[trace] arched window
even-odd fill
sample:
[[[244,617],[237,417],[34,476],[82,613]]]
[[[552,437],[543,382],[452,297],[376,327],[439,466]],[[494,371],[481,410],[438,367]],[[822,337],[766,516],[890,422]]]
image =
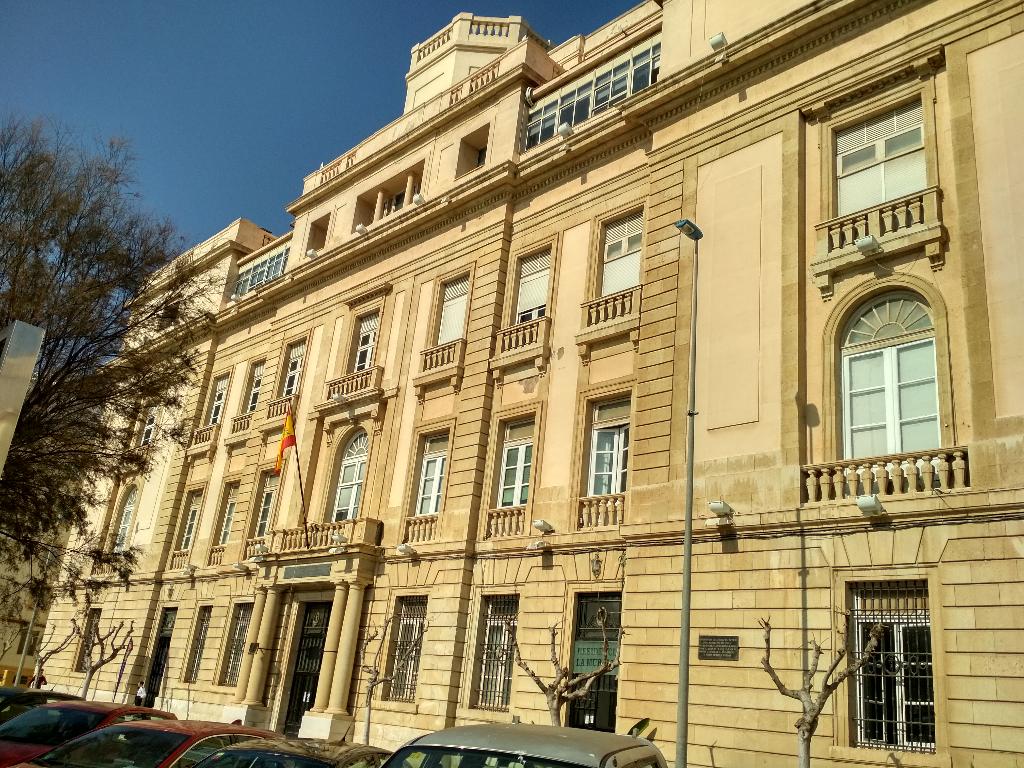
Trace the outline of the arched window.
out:
[[[940,441],[936,373],[934,326],[928,306],[917,296],[907,293],[888,293],[873,299],[858,310],[846,326],[842,341],[842,366],[845,457],[853,458],[923,450],[937,447]]]
[[[357,518],[362,485],[364,479],[368,452],[368,438],[365,431],[359,431],[349,441],[342,452],[340,466],[337,473],[336,490],[332,515],[334,522]]]
[[[135,505],[137,498],[137,488],[132,485],[123,498],[121,505],[120,512],[117,519],[117,526],[114,541],[113,550],[116,552],[124,551],[128,545],[128,536],[130,529]]]

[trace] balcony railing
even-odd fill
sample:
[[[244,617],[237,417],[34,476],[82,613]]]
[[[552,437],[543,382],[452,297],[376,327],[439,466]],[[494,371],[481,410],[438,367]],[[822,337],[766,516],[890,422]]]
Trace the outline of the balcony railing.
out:
[[[242,433],[250,429],[252,420],[252,413],[248,413],[232,418],[230,433],[234,435]]]
[[[524,535],[525,525],[525,506],[517,506],[494,509],[489,511],[485,535],[486,539],[519,536]]]
[[[430,541],[435,538],[437,526],[437,515],[423,515],[407,518],[406,523],[406,528],[404,541],[411,544]]]
[[[585,530],[610,527],[624,523],[625,498],[624,494],[610,494],[580,498],[577,525],[578,530]]]
[[[498,332],[497,349],[498,354],[505,354],[536,346],[542,343],[548,323],[548,318],[540,318],[518,324],[502,330]]]
[[[605,296],[586,302],[582,305],[583,315],[583,328],[588,329],[617,320],[630,317],[637,313],[639,308],[639,287],[634,287],[621,292]]]
[[[173,552],[170,559],[169,570],[182,570],[188,563],[190,551],[188,550],[179,550]]]
[[[199,447],[209,444],[213,439],[218,425],[208,425],[194,430],[190,444],[190,447]]]
[[[423,350],[421,354],[422,363],[421,371],[425,373],[461,363],[461,351],[464,346],[464,339],[457,340]]]
[[[208,560],[208,565],[213,566],[217,566],[222,565],[225,551],[225,546],[221,545],[211,547]]]
[[[355,372],[328,382],[327,387],[327,394],[328,400],[339,400],[352,398],[364,393],[379,389],[383,370],[379,365],[364,370]]]
[[[284,396],[271,401],[268,403],[267,412],[267,419],[277,418],[284,415],[287,411],[292,399],[292,396]]]
[[[802,468],[802,496],[804,502],[840,501],[858,496],[876,494],[882,498],[895,498],[966,489],[970,487],[969,458],[967,448],[960,447],[839,461],[827,464],[809,465]]]
[[[243,558],[248,559],[266,554],[269,550],[267,537],[254,537],[246,540],[243,553]]]
[[[937,187],[930,188],[862,210],[820,223],[815,227],[817,243],[816,254],[810,266],[815,283],[825,296],[832,293],[832,274],[880,255],[890,255],[923,246],[933,269],[940,269],[944,262],[942,243],[945,238],[941,213],[941,190]],[[855,245],[856,241],[867,236],[874,236],[880,250],[874,254],[863,254]]]
[[[345,520],[340,522],[322,523],[309,523],[305,528],[301,527],[273,531],[270,548],[275,554],[328,548],[343,545],[353,539],[353,532],[356,520]]]

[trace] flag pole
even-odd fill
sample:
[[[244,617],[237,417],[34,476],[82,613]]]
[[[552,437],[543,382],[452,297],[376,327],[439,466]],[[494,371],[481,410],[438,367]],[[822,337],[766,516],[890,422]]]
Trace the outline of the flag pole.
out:
[[[293,436],[295,440],[294,452],[300,497],[300,502],[302,514],[302,520],[304,547],[308,550],[310,545],[308,531],[308,517],[305,502],[303,484],[299,454],[300,452],[297,440],[297,435],[294,435],[294,419],[293,422]],[[293,406],[290,402],[289,407],[290,414]]]

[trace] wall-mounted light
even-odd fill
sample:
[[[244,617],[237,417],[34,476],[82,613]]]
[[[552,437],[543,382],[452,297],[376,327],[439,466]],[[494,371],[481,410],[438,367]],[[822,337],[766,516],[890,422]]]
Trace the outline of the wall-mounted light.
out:
[[[412,202],[416,205],[422,205],[426,203],[426,198],[420,193],[418,192],[413,195]]]
[[[883,513],[883,507],[877,495],[861,495],[856,497],[856,505],[863,515],[868,516],[875,516]]]
[[[713,51],[720,54],[716,58],[716,62],[723,63],[728,61],[728,56],[724,50],[728,43],[725,35],[721,31],[709,38],[709,44]]]
[[[880,243],[874,235],[869,234],[854,240],[854,245],[861,254],[866,255],[876,254],[882,250]]]
[[[568,138],[573,135],[573,128],[568,122],[564,122],[559,124],[556,130],[557,133],[563,140]]]
[[[676,221],[675,225],[680,232],[689,239],[695,242],[701,239],[704,236],[701,230],[692,220],[686,219]]]
[[[554,532],[554,528],[548,521],[541,519],[537,519],[532,522],[532,526],[542,534],[548,534]]]
[[[535,551],[544,550],[548,548],[548,544],[545,540],[538,539],[525,546],[525,549],[529,551]]]
[[[311,259],[317,258],[318,252],[315,248],[309,248],[306,253],[306,256]]]
[[[191,578],[195,573],[197,569],[196,565],[189,563],[182,568],[182,572],[186,577]]]
[[[251,571],[251,568],[249,564],[245,562],[236,562],[232,564],[232,568],[238,572],[247,573]]]
[[[360,223],[356,225],[355,230],[356,233],[362,236],[364,236],[368,233],[368,229],[364,224]]]
[[[416,550],[411,544],[407,543],[401,543],[396,547],[396,551],[399,555],[406,556],[411,556],[416,554]]]
[[[345,547],[343,546],[348,540],[346,536],[340,531],[335,531],[330,538],[332,545],[328,550],[328,554],[335,555],[345,553]]]
[[[730,505],[726,502],[722,500],[711,500],[708,504],[712,517],[708,518],[705,523],[705,527],[720,527],[731,526],[733,523],[733,511]]]
[[[591,558],[590,562],[591,574],[596,579],[600,577],[602,573],[603,562],[598,554],[594,553]]]

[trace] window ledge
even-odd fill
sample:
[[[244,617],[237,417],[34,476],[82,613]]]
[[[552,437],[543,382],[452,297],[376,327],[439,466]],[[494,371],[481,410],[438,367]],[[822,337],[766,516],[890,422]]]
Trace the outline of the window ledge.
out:
[[[454,341],[423,350],[421,354],[421,373],[412,380],[418,400],[423,401],[426,388],[442,383],[448,384],[454,392],[458,392],[460,387],[464,371],[464,361],[466,342],[465,338],[461,338]]]
[[[589,363],[591,347],[600,342],[612,338],[629,335],[636,346],[638,342],[638,335],[640,315],[640,285],[623,291],[582,303],[582,329],[576,336],[579,353],[585,365]]]
[[[464,724],[473,721],[491,723],[510,723],[514,720],[511,710],[491,710],[460,706],[457,708],[456,717],[458,724]]]
[[[495,354],[491,359],[489,365],[496,382],[500,385],[508,370],[525,366],[532,366],[539,374],[546,369],[550,353],[549,336],[551,320],[548,316],[518,324],[498,331]]]
[[[951,756],[946,752],[927,753],[911,752],[904,752],[897,749],[881,749],[858,747],[850,747],[834,745],[830,747],[829,757],[838,762],[854,764],[871,765],[897,765],[903,768],[952,768]]]
[[[399,713],[415,715],[419,714],[418,701],[409,702],[405,701],[399,701],[381,698],[375,698],[375,708],[381,711],[387,711]]]

